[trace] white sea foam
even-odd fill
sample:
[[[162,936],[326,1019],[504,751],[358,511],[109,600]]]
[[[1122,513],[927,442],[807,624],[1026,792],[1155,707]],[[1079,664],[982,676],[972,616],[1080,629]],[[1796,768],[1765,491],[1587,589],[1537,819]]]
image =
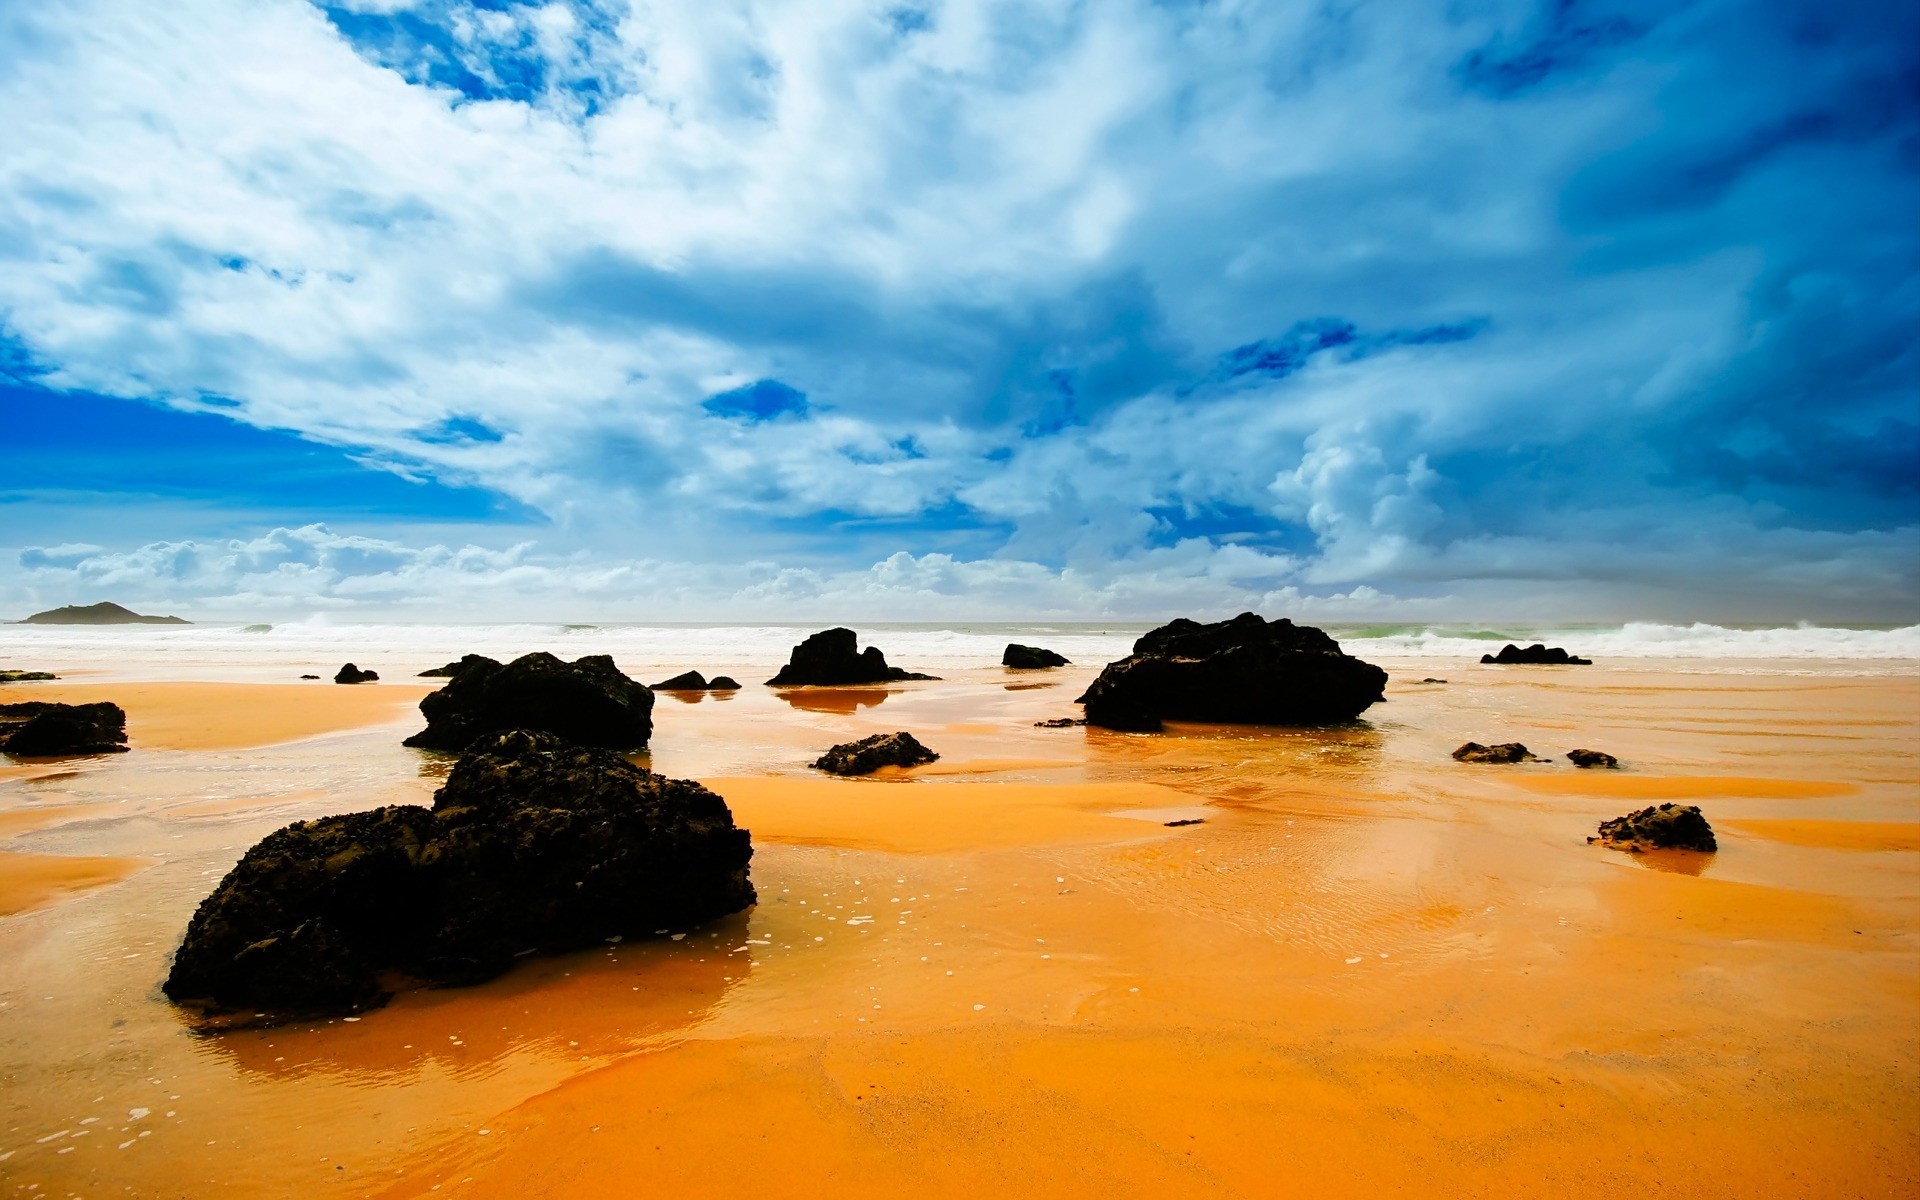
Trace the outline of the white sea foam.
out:
[[[784,662],[792,646],[818,626],[763,625],[509,624],[444,625],[351,623],[316,618],[271,626],[214,625],[101,627],[0,625],[0,667],[104,672],[123,677],[202,679],[285,678],[298,673],[330,674],[348,660],[395,680],[472,652],[503,659],[543,649],[566,658],[605,653],[638,678],[650,681],[688,668],[735,675],[745,683],[763,679]],[[1326,626],[1349,652],[1364,657],[1473,661],[1506,643],[1546,642],[1598,660],[1920,660],[1920,626],[1889,628],[1683,626],[1636,622],[1620,626],[1468,625]],[[893,665],[935,673],[996,665],[1006,642],[1017,641],[1054,648],[1079,664],[1096,666],[1124,656],[1148,623],[941,624],[937,625],[861,624],[861,645],[880,645]]]

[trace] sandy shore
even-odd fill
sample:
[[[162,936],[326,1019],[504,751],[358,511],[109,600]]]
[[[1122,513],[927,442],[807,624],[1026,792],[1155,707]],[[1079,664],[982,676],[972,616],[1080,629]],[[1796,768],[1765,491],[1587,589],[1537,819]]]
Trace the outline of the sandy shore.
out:
[[[1901,1195],[1920,1178],[1920,677],[1687,671],[1609,663],[1581,671],[1449,667],[1446,687],[1396,684],[1363,724],[1330,732],[1177,728],[1162,736],[1031,726],[1069,712],[1085,669],[1045,681],[988,670],[897,688],[659,702],[652,766],[713,785],[754,833],[759,906],[690,937],[541,960],[483,988],[409,993],[359,1021],[204,1037],[189,1031],[154,990],[189,912],[246,845],[288,819],[430,797],[447,760],[399,748],[418,689],[182,684],[82,685],[129,708],[135,752],[0,774],[0,899],[0,912],[0,1180],[48,1194],[412,1196],[843,1195]],[[1665,798],[1703,804],[1722,836],[1720,855],[1632,857],[1585,844],[1596,821]],[[945,755],[933,771],[870,781],[825,780],[802,765],[833,740],[909,728]],[[1628,771],[1462,766],[1446,753],[1466,739],[1524,741],[1544,755],[1586,745],[1619,754]],[[34,870],[57,880],[28,896]]]

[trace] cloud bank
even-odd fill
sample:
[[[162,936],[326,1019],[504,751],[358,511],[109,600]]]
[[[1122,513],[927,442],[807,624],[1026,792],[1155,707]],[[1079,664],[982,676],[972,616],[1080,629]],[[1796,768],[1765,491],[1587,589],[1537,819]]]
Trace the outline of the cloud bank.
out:
[[[1158,611],[1235,605],[1546,606],[1555,615],[1900,617],[1920,596],[1920,230],[1920,19],[1908,5],[1597,0],[1407,4],[735,3],[191,0],[165,6],[79,0],[0,13],[0,102],[13,117],[0,165],[0,312],[15,380],[200,412],[346,449],[371,468],[492,493],[541,524],[451,541],[404,530],[363,537],[304,525],[79,552],[16,534],[0,597],[135,587],[216,604],[521,604],[575,596],[607,617],[720,604],[746,617],[842,603],[884,615]],[[106,501],[89,543],[114,542]]]

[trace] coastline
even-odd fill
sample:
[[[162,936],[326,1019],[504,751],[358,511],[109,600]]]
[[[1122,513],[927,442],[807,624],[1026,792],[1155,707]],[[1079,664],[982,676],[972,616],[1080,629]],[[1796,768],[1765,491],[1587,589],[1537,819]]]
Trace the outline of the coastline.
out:
[[[0,688],[52,699],[54,687],[127,696],[133,754],[0,772],[0,852],[150,860],[145,869],[0,920],[5,1180],[162,1194],[279,1194],[325,1184],[347,1195],[555,1195],[646,1189],[677,1195],[1007,1191],[1037,1195],[1643,1192],[1654,1184],[1697,1195],[1899,1190],[1920,1178],[1920,774],[1920,663],[1792,664],[1796,674],[1641,661],[1528,672],[1448,663],[1448,685],[1419,685],[1432,660],[1389,660],[1389,699],[1354,726],[1316,732],[1175,726],[1162,736],[1031,727],[1068,711],[1091,666],[1033,676],[973,667],[933,683],[783,696],[754,684],[731,699],[658,697],[652,766],[720,790],[755,837],[760,906],[680,943],[659,940],[533,962],[482,988],[407,993],[358,1021],[198,1037],[153,992],[187,914],[244,847],[285,820],[430,797],[446,760],[398,747],[428,680],[373,685],[64,681]],[[1664,796],[1706,805],[1724,849],[1696,875],[1583,844],[1595,821]],[[937,771],[861,782],[822,779],[803,763],[829,741],[908,727],[944,754]],[[1557,753],[1586,744],[1620,754],[1628,771],[1463,766],[1446,758],[1461,739],[1494,735]],[[675,665],[620,663],[642,679]]]

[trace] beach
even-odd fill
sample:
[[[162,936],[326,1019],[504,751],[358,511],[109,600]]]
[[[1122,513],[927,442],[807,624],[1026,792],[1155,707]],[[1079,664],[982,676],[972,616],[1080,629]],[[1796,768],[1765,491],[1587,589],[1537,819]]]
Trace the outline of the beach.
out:
[[[1034,725],[1080,714],[1072,699],[1139,631],[1119,626],[1026,631],[1075,665],[1025,673],[994,666],[1005,630],[861,632],[896,663],[940,680],[780,692],[761,686],[803,631],[551,629],[230,632],[6,631],[0,665],[58,670],[61,680],[0,686],[0,701],[113,699],[129,712],[129,754],[0,765],[0,1184],[15,1194],[175,1196],[984,1195],[1080,1196],[1475,1195],[1899,1196],[1920,1187],[1920,658],[1850,654],[1844,638],[1729,635],[1715,644],[1592,633],[1593,667],[1483,667],[1459,639],[1384,630],[1344,644],[1390,673],[1385,699],[1355,723],[1312,730],[1175,724],[1159,735]],[[410,991],[357,1018],[204,1034],[158,992],[191,912],[247,847],[285,822],[431,798],[454,759],[401,746],[433,681],[415,674],[467,650],[506,654],[606,652],[642,682],[694,667],[746,683],[736,694],[658,694],[646,766],[711,786],[753,836],[757,906],[684,934],[529,960],[484,986]],[[1664,800],[1701,805],[1720,839],[1717,854],[1626,854],[1586,843],[1600,820]],[[806,767],[829,744],[905,729],[942,754],[933,766],[842,781]],[[1450,759],[1463,741],[1521,741],[1551,762],[1493,767]],[[1617,754],[1623,771],[1577,771],[1563,756],[1577,746]],[[379,684],[325,682],[346,658],[381,671]]]

